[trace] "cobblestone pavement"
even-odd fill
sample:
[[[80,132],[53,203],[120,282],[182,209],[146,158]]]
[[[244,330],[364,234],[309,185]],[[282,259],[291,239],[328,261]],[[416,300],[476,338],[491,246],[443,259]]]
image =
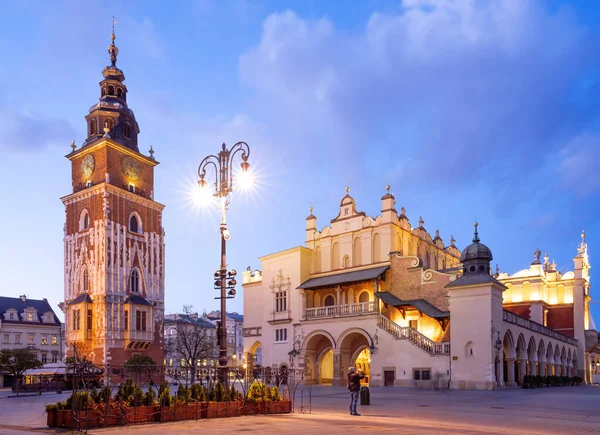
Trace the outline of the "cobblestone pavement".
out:
[[[359,406],[360,417],[350,416],[347,410],[348,391],[339,387],[313,387],[310,405],[311,414],[296,413],[288,415],[258,416],[131,426],[115,428],[92,429],[88,433],[105,435],[128,433],[136,435],[195,433],[208,430],[212,434],[260,433],[265,434],[349,434],[375,432],[423,435],[436,434],[548,434],[577,434],[600,433],[600,387],[570,387],[530,390],[515,389],[492,392],[451,391],[437,392],[382,388],[371,388],[371,406]],[[21,435],[27,433],[65,433],[45,427],[44,404],[64,400],[68,395],[46,394],[38,397],[8,398],[0,397],[0,435]],[[305,389],[303,403],[309,411],[308,393]]]

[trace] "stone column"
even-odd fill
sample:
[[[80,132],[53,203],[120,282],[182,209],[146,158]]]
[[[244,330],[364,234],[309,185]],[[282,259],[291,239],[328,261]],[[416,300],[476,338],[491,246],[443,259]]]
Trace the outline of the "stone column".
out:
[[[339,349],[335,349],[333,352],[333,373],[332,386],[337,386],[346,385],[341,383],[342,375],[343,372],[342,367],[342,361],[341,354]]]
[[[498,355],[495,361],[496,367],[496,385],[499,387],[504,385],[504,378],[503,363],[499,356]]]
[[[507,358],[507,386],[517,386],[517,384],[515,380],[515,363],[516,359],[514,358]]]
[[[305,290],[303,289],[300,290],[301,300],[301,316],[302,320],[305,320],[306,319],[307,299],[307,295]]]
[[[536,376],[537,374],[537,361],[534,360],[530,362],[530,375],[532,376]]]
[[[342,305],[341,294],[341,286],[338,285],[336,288],[336,305],[338,305],[337,311],[337,315],[339,315],[339,306]]]
[[[319,375],[317,368],[316,359],[316,350],[305,350],[305,370],[307,371],[306,375],[306,379],[305,383],[308,385],[313,385],[318,383],[318,379]]]
[[[519,372],[518,383],[521,384],[524,382],[524,376],[526,375],[527,365],[527,360],[523,359],[522,359],[520,360],[519,361]]]

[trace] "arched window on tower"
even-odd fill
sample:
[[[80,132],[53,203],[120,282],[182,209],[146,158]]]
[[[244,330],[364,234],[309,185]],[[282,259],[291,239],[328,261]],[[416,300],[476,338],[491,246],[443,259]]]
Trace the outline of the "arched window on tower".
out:
[[[97,123],[95,119],[92,119],[90,122],[90,127],[89,136],[91,136],[97,134]]]
[[[108,87],[108,95],[115,95],[115,91],[114,86],[110,85]]]
[[[81,213],[79,223],[79,231],[83,231],[89,229],[89,214],[88,212],[85,208]]]
[[[102,97],[106,95],[106,89],[107,88],[103,87],[101,89],[101,95]]]
[[[89,289],[89,274],[86,267],[86,269],[84,269],[82,276],[82,286],[81,291],[85,293],[87,293]]]
[[[124,137],[129,139],[131,136],[131,131],[130,124],[128,123],[124,123],[123,128],[123,133]]]
[[[130,279],[130,292],[139,293],[139,273],[136,268],[131,272]]]
[[[118,97],[122,97],[123,92],[122,88],[118,88],[117,91],[117,95]]]
[[[134,214],[130,217],[129,226],[129,230],[134,233],[139,233],[139,223],[136,215]]]
[[[112,118],[106,118],[104,122],[104,127],[109,129],[109,131],[113,129],[114,127],[114,122]]]

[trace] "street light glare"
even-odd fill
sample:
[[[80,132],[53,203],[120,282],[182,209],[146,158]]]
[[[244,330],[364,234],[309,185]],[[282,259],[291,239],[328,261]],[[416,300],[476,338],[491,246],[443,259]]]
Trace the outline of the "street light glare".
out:
[[[241,189],[245,191],[252,189],[253,185],[255,184],[255,180],[252,172],[248,170],[249,171],[241,171],[237,173],[235,177],[236,185]]]
[[[194,202],[200,206],[204,206],[208,205],[213,202],[213,194],[210,188],[206,184],[202,187],[198,187],[194,189],[193,196]]]

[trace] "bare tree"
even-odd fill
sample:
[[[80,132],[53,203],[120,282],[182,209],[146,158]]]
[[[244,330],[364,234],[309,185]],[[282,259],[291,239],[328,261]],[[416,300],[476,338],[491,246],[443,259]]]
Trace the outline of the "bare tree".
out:
[[[170,318],[165,318],[165,329],[174,332],[174,334],[169,333],[165,342],[165,353],[185,362],[185,365],[190,371],[192,382],[194,382],[196,378],[197,365],[199,361],[213,359],[218,356],[215,326],[205,318],[199,317],[197,313],[192,313],[192,305],[183,305],[183,314],[178,314]]]

